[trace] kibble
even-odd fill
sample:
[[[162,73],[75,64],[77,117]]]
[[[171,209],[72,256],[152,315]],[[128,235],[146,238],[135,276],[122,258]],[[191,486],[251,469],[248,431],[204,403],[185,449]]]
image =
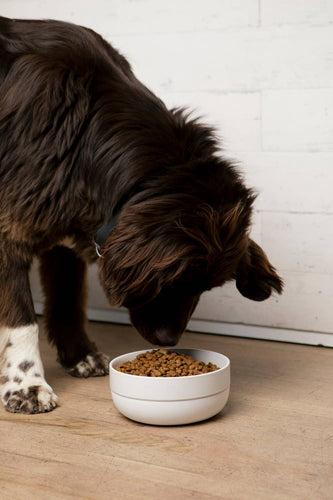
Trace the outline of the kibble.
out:
[[[135,375],[153,377],[178,377],[203,374],[212,372],[218,370],[218,366],[210,362],[207,364],[202,361],[194,360],[191,356],[173,351],[168,351],[164,349],[158,349],[139,354],[134,360],[125,362],[115,368],[117,370],[124,373]]]

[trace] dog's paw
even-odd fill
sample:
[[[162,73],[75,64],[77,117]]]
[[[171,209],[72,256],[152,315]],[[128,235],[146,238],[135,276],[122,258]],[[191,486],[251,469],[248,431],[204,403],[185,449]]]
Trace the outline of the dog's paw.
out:
[[[31,414],[48,412],[54,409],[57,405],[57,397],[50,386],[45,381],[39,385],[30,385],[22,384],[15,387],[5,387],[2,399],[6,410],[12,413],[16,413]]]
[[[109,366],[110,358],[102,352],[94,352],[96,353],[91,353],[86,356],[75,365],[67,370],[69,374],[75,377],[81,377],[85,378],[89,377],[104,376],[109,373]]]
[[[57,403],[57,398],[52,389],[45,380],[43,367],[38,348],[38,328],[37,323],[13,329],[5,329],[4,333],[7,337],[7,342],[1,357],[1,365],[0,388],[1,398],[6,410],[13,413],[33,414],[47,412],[56,407]]]

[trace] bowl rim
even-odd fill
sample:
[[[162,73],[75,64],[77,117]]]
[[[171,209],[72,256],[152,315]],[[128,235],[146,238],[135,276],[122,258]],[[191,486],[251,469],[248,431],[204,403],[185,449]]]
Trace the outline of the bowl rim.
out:
[[[216,351],[212,351],[207,349],[193,348],[181,348],[162,348],[168,351],[174,352],[183,351],[199,351],[216,354],[223,357],[226,361],[225,365],[217,370],[210,372],[201,374],[193,375],[180,376],[168,377],[152,377],[141,375],[130,374],[119,371],[114,368],[113,364],[119,360],[119,358],[133,354],[134,355],[133,360],[139,354],[147,352],[150,350],[158,350],[156,349],[146,349],[138,351],[129,352],[118,356],[112,359],[109,363],[109,371],[111,376],[111,371],[115,372],[121,376],[131,377],[131,381],[133,378],[143,380],[141,379],[156,380],[162,379],[165,380],[185,379],[187,380],[195,378],[197,380],[198,377],[202,378],[203,377],[219,373],[227,369],[230,365],[230,359],[225,355]]]

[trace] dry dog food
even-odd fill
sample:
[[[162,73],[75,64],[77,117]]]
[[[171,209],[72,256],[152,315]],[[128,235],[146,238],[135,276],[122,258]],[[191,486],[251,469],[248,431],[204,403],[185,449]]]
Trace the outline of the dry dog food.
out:
[[[165,349],[158,349],[139,354],[134,360],[125,362],[115,368],[124,373],[142,376],[157,377],[174,377],[196,375],[207,373],[218,370],[220,368],[211,362],[207,364],[202,361],[194,360],[191,356],[175,352],[166,351]]]

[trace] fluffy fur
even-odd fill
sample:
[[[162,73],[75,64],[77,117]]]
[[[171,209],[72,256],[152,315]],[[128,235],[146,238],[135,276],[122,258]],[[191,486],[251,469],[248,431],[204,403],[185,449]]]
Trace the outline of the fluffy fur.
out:
[[[177,342],[203,291],[234,279],[241,294],[253,300],[265,300],[273,291],[282,292],[282,282],[260,247],[248,238],[254,193],[246,187],[234,166],[221,157],[213,130],[193,119],[183,110],[170,110],[135,77],[127,60],[97,34],[86,28],[56,21],[29,21],[0,18],[0,332],[11,332],[11,338],[20,339],[15,362],[16,367],[39,362],[38,348],[31,354],[28,347],[36,338],[36,322],[28,279],[29,268],[34,255],[40,259],[41,279],[45,293],[45,316],[49,339],[57,346],[59,362],[73,375],[80,376],[107,374],[107,359],[88,338],[85,331],[86,265],[97,258],[93,242],[94,233],[115,213],[120,213],[118,222],[102,248],[102,256],[99,260],[101,281],[109,301],[127,307],[134,325],[142,335],[155,344],[172,345]],[[45,383],[29,382],[24,373],[10,364],[11,371],[2,376],[2,398],[9,411],[28,412],[49,411],[57,399],[49,392],[49,401],[45,403]],[[3,344],[2,361],[9,357],[9,347]]]

